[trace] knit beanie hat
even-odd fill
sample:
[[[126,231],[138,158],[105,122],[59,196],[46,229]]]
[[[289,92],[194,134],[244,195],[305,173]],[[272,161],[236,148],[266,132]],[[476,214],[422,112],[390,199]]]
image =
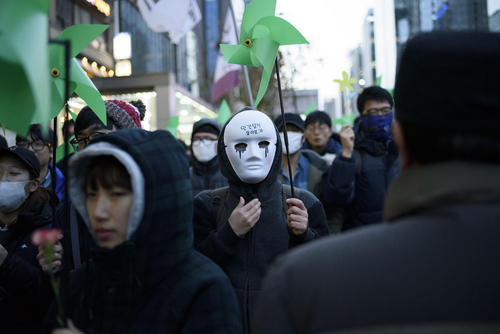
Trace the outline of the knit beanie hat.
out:
[[[118,129],[129,128],[142,128],[141,122],[144,118],[145,110],[145,106],[141,100],[127,102],[120,100],[105,100],[107,114],[112,120],[115,125]]]

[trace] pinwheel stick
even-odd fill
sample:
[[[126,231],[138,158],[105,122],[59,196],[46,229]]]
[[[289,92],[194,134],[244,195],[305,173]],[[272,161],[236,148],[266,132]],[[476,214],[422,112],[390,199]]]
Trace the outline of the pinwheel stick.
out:
[[[59,44],[64,47],[65,71],[66,75],[65,80],[65,112],[64,119],[69,120],[69,106],[68,102],[70,97],[70,82],[71,50],[71,40],[50,40],[50,43]],[[57,158],[56,154],[57,142],[57,115],[54,119],[53,146],[52,177],[52,187],[54,195],[56,195],[56,164]],[[66,173],[64,180],[64,212],[66,219],[69,219],[69,198],[68,183],[69,173]],[[68,172],[68,161],[67,157],[69,154],[69,140],[67,131],[63,131],[64,147],[63,169]]]
[[[275,63],[276,71],[278,86],[279,98],[280,100],[281,114],[283,122],[283,130],[285,143],[285,147],[287,160],[289,178],[290,182],[291,194],[292,197],[295,197],[293,181],[293,177],[291,167],[289,149],[288,134],[287,136],[286,122],[284,112],[284,107],[282,95],[281,82],[280,78],[279,69],[278,59],[276,56]]]

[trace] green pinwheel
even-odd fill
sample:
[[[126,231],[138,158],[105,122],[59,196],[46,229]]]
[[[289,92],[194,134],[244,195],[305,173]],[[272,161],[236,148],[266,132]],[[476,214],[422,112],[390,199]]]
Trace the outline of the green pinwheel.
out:
[[[240,44],[236,45],[226,44],[221,44],[221,50],[225,58],[228,63],[259,67],[263,66],[263,72],[254,108],[256,108],[264,96],[268,86],[278,49],[280,45],[303,44],[307,44],[307,41],[298,30],[285,20],[275,16],[276,0],[253,0],[245,9],[241,26],[240,39]]]
[[[103,123],[106,124],[106,114],[105,105],[101,95],[85,72],[74,57],[79,53],[94,39],[108,28],[108,25],[104,25],[83,24],[68,27],[59,35],[57,39],[62,40],[70,40],[71,44],[70,57],[72,58],[70,64],[70,95],[75,93],[86,102],[88,106],[92,109]],[[66,77],[65,68],[64,45],[52,44],[49,49],[50,56],[51,96],[51,106],[50,117],[52,118],[57,116],[67,101],[65,101],[65,81]]]
[[[354,91],[354,87],[353,89],[352,84],[356,83],[356,78],[349,78],[348,72],[344,71],[342,73],[342,79],[337,79],[333,80],[334,82],[339,83],[340,87],[340,91],[342,91],[346,88],[348,88],[350,92]]]
[[[47,44],[48,36],[48,22],[49,0],[1,0],[0,5],[0,71],[2,75],[0,82],[0,100],[2,104],[0,111],[0,123],[4,128],[8,128],[21,135],[25,135],[36,114],[39,119],[49,121],[50,99],[48,48]]]

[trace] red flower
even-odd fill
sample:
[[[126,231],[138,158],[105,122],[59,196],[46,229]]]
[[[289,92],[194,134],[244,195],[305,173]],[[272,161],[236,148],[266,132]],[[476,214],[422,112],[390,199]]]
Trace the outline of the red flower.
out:
[[[44,245],[52,245],[56,243],[60,238],[62,234],[61,230],[57,229],[45,229],[43,230],[38,230],[33,233],[32,238],[32,243],[37,246]]]

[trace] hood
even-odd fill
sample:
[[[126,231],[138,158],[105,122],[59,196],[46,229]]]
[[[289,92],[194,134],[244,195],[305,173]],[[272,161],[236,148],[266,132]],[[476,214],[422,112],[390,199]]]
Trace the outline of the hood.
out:
[[[190,252],[193,243],[192,220],[192,197],[188,163],[182,147],[172,135],[166,131],[151,132],[139,129],[125,129],[100,136],[93,140],[89,146],[73,157],[70,161],[69,171],[70,175],[69,184],[70,195],[76,208],[89,226],[88,217],[85,206],[84,180],[91,158],[101,155],[112,155],[122,163],[130,174],[134,195],[129,224],[128,239],[135,245],[139,263],[145,267],[146,275],[155,273],[159,267],[172,266],[183,259],[182,255]]]
[[[274,125],[278,145],[276,145],[276,153],[269,173],[265,179],[256,185],[245,183],[240,179],[232,167],[225,150],[224,137],[225,130],[227,126],[235,116],[246,110],[244,109],[234,114],[225,124],[220,133],[218,141],[218,158],[222,174],[227,178],[230,185],[233,186],[248,187],[257,186],[257,188],[265,187],[271,184],[275,183],[280,173],[282,161],[282,147],[278,130]],[[275,124],[271,120],[271,123]]]

